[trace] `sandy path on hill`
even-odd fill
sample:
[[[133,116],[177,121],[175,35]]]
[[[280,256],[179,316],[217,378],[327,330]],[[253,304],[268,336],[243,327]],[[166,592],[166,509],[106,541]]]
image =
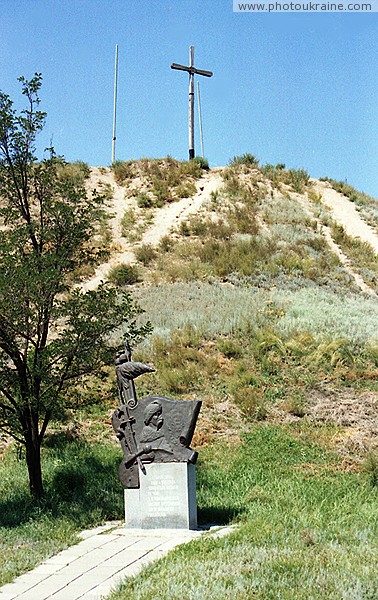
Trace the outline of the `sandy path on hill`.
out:
[[[320,228],[321,233],[323,234],[330,248],[338,257],[340,261],[345,268],[348,272],[354,279],[357,286],[359,286],[362,291],[376,297],[376,292],[369,286],[368,286],[360,275],[351,268],[350,262],[348,258],[342,251],[338,244],[333,240],[330,229],[326,225],[321,225]]]
[[[372,228],[364,222],[359,213],[356,209],[354,203],[350,201],[347,197],[335,191],[328,182],[321,182],[317,180],[312,180],[314,187],[322,196],[322,201],[331,211],[333,218],[338,224],[342,225],[349,236],[359,239],[370,244],[374,251],[378,254],[378,237]]]
[[[177,202],[172,203],[165,206],[157,212],[153,225],[145,233],[143,237],[142,243],[147,244],[157,245],[162,237],[168,234],[172,228],[192,214],[198,211],[203,204],[210,198],[212,192],[214,192],[222,185],[223,181],[221,175],[215,171],[215,173],[209,172],[200,179],[197,183],[197,193],[191,198],[184,198]]]
[[[343,252],[337,243],[333,239],[330,228],[319,221],[314,215],[312,203],[304,196],[295,193],[295,197],[306,213],[317,221],[317,231],[323,236],[332,252],[337,255],[338,258],[346,270],[354,280],[357,286],[364,292],[375,297],[377,296],[376,292],[370,286],[366,284],[361,275],[354,271],[347,256]],[[318,183],[317,180],[313,180],[314,184]],[[318,191],[320,191],[318,187]]]
[[[106,280],[109,270],[116,265],[124,263],[130,264],[135,262],[135,255],[133,251],[135,244],[130,244],[121,234],[121,221],[126,209],[136,205],[131,198],[125,198],[125,188],[116,183],[113,173],[109,168],[101,169],[94,167],[91,171],[89,186],[101,192],[101,183],[110,184],[113,190],[113,198],[109,205],[109,211],[112,215],[110,222],[114,242],[120,250],[113,253],[109,261],[98,266],[93,277],[81,285],[84,291],[95,289],[101,282]],[[169,234],[173,228],[190,215],[198,211],[205,202],[210,199],[212,193],[224,184],[221,174],[214,170],[205,173],[196,183],[197,192],[193,197],[183,198],[178,201],[164,206],[156,211],[153,223],[144,234],[139,244],[146,244],[157,245],[162,237]]]

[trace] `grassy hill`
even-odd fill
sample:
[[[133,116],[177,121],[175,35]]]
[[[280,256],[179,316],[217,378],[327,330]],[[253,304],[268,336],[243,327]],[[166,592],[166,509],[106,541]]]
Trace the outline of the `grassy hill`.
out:
[[[378,466],[377,449],[378,291],[378,201],[339,182],[312,180],[305,171],[270,165],[260,166],[252,154],[234,158],[227,168],[208,170],[203,162],[181,163],[172,159],[130,161],[105,168],[70,167],[86,176],[87,187],[96,187],[107,199],[93,244],[98,251],[98,265],[76,272],[74,284],[89,290],[105,279],[132,290],[155,330],[135,353],[135,358],[154,364],[157,372],[137,382],[138,395],[158,393],[176,398],[203,398],[203,405],[193,445],[201,451],[198,467],[198,501],[200,522],[238,523],[234,535],[218,540],[202,539],[177,550],[125,586],[114,597],[151,598],[374,598],[378,592],[375,570]],[[116,474],[120,454],[108,421],[117,401],[112,367],[71,391],[89,402],[75,414],[65,414],[49,433],[43,455],[47,495],[43,505],[37,508],[28,501],[26,480],[13,445],[1,455],[0,564],[0,584],[5,582],[76,540],[78,530],[122,515],[122,500]],[[340,202],[346,221],[333,207]]]

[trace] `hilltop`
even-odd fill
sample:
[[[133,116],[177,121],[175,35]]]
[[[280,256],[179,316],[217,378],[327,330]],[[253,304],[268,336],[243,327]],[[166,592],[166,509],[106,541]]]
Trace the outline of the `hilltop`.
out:
[[[172,246],[182,238],[195,238],[203,242],[206,228],[210,237],[230,242],[230,235],[237,244],[237,235],[256,235],[263,245],[274,240],[293,256],[295,248],[288,249],[290,233],[299,232],[294,241],[298,250],[302,240],[305,247],[301,253],[311,259],[311,243],[325,244],[327,251],[337,258],[333,266],[342,265],[357,286],[367,293],[376,293],[376,272],[361,274],[365,265],[352,257],[347,248],[353,241],[364,246],[367,253],[378,253],[377,201],[363,194],[351,194],[346,185],[344,194],[337,182],[310,179],[305,171],[286,170],[281,164],[275,167],[268,165],[260,169],[256,163],[248,163],[248,158],[238,157],[230,167],[202,170],[199,165],[182,167],[186,164],[170,159],[145,159],[116,164],[114,168],[91,168],[88,185],[106,193],[108,200],[108,229],[112,246],[109,260],[99,265],[94,276],[84,283],[87,290],[108,277],[112,267],[124,263],[147,262],[142,251],[148,245],[151,256],[167,235],[171,238]],[[300,274],[305,278],[312,278],[304,264],[284,264],[276,261],[276,268],[266,265],[266,272],[278,271],[289,276]],[[225,224],[227,231],[210,231],[206,224],[208,220]],[[161,279],[179,280],[191,277],[183,273],[170,273]],[[265,272],[257,263],[253,270],[256,275]],[[207,275],[212,269],[203,269],[203,276]],[[317,266],[314,258],[312,265]]]
[[[79,285],[90,290],[106,279],[132,290],[154,326],[153,338],[141,348],[141,357],[158,365],[158,374],[145,383],[146,388],[182,397],[197,395],[206,399],[198,436],[199,444],[221,436],[237,439],[243,428],[243,414],[253,419],[299,420],[304,416],[314,421],[326,421],[348,427],[337,441],[343,455],[355,452],[360,456],[375,444],[377,409],[377,336],[376,332],[378,277],[378,201],[338,181],[311,179],[305,170],[286,169],[284,165],[260,165],[252,155],[243,155],[224,168],[203,169],[201,163],[181,163],[172,159],[148,159],[116,163],[113,168],[91,168],[86,184],[107,196],[103,233],[108,249],[106,257],[90,274],[84,272]]]

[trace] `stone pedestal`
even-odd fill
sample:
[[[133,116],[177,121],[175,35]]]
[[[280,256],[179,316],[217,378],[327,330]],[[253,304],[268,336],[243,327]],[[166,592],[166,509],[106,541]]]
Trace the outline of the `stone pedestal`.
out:
[[[196,477],[196,466],[189,463],[173,463],[153,463],[145,465],[147,474],[140,473],[140,489],[125,489],[125,528],[154,529],[166,528],[171,529],[197,529]]]

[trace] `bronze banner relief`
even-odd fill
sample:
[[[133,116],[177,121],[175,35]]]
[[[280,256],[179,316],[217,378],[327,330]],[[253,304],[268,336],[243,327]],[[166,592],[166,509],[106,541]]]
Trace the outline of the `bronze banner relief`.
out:
[[[192,439],[201,405],[201,400],[183,400],[179,401],[160,396],[149,396],[138,401],[133,380],[142,374],[155,371],[149,365],[131,360],[131,351],[129,346],[126,342],[125,352],[116,357],[116,368],[118,391],[120,404],[113,414],[112,423],[115,433],[120,442],[124,456],[119,468],[119,478],[124,488],[140,488],[139,471],[146,475],[145,464],[155,462],[163,463],[170,462],[177,462],[196,463],[198,453],[189,447]]]

